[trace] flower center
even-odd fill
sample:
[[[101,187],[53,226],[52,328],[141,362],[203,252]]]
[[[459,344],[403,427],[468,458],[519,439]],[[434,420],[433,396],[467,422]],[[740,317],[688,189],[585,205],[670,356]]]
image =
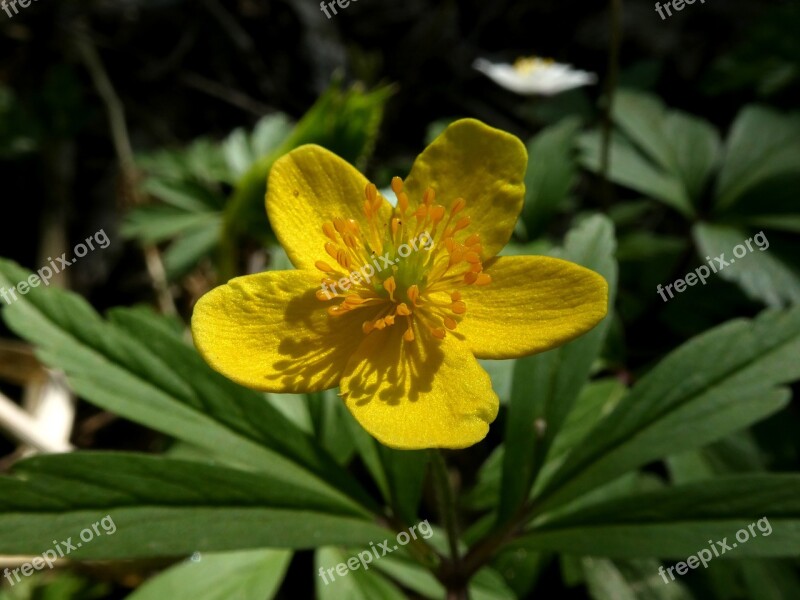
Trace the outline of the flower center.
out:
[[[316,267],[325,274],[317,298],[324,302],[336,302],[326,310],[334,318],[356,310],[364,311],[362,329],[365,334],[399,324],[405,327],[404,339],[409,343],[415,340],[415,323],[418,331],[428,331],[435,339],[444,339],[447,330],[454,330],[467,310],[459,289],[469,285],[488,285],[492,278],[483,271],[481,242],[478,234],[468,234],[470,216],[459,216],[466,206],[464,198],[455,199],[449,211],[435,201],[435,192],[431,187],[426,190],[418,207],[411,211],[401,178],[393,177],[392,188],[399,200],[387,222],[380,214],[383,203],[374,184],[366,185],[363,208],[368,229],[364,232],[355,220],[339,218],[323,224],[322,229],[326,237],[325,250],[334,262],[334,266],[324,261],[316,261]]]
[[[545,68],[553,65],[555,61],[551,58],[531,57],[521,57],[516,59],[513,65],[514,70],[521,75],[529,75],[534,71],[541,68]]]

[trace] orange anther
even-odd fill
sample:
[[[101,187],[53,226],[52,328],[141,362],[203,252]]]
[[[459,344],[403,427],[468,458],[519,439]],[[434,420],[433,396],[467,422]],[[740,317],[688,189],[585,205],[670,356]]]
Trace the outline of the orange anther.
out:
[[[403,185],[404,187],[403,181],[400,177],[394,176],[391,181],[391,187],[394,193],[398,196],[403,190]]]
[[[457,198],[454,202],[451,209],[451,215],[455,215],[463,209],[466,205],[466,201],[462,198]]]
[[[462,301],[459,300],[452,303],[450,307],[453,313],[460,315],[466,313],[466,304]]]
[[[321,271],[323,272],[330,273],[334,273],[337,271],[329,265],[323,261],[316,261],[315,263],[315,267]]]
[[[457,223],[455,227],[455,231],[459,231],[469,226],[471,219],[469,216],[465,216],[461,218],[460,218]]]
[[[333,224],[330,222],[325,222],[322,227],[323,233],[330,239],[335,242],[336,240],[336,233]]]
[[[415,284],[408,288],[407,293],[409,300],[411,300],[412,304],[416,305],[420,295],[419,287]]]

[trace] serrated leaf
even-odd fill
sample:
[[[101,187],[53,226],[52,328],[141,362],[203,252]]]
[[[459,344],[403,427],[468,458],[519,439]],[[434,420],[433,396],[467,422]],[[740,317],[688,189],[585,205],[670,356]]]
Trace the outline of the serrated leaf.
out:
[[[162,256],[165,270],[169,280],[177,279],[195,267],[200,260],[208,255],[216,246],[219,240],[221,231],[221,223],[218,219],[211,222],[192,229],[185,232],[168,247]]]
[[[249,473],[215,465],[125,453],[78,453],[35,457],[16,464],[10,476],[0,477],[0,554],[37,554],[54,547],[53,539],[85,542],[68,554],[75,559],[106,559],[189,555],[195,552],[217,552],[262,547],[307,548],[330,543],[357,545],[384,537],[387,531],[361,516],[357,508],[312,486],[268,473]],[[98,525],[90,541],[79,536],[94,524]]]
[[[124,237],[137,239],[144,243],[157,243],[203,226],[219,223],[220,217],[218,213],[210,212],[190,212],[163,205],[149,205],[133,209],[126,217],[121,228],[121,233]]]
[[[218,208],[224,199],[210,191],[208,187],[197,182],[181,180],[174,180],[152,177],[144,181],[143,190],[169,205],[188,212],[205,212]]]
[[[44,363],[64,371],[73,390],[87,400],[105,409],[212,452],[221,459],[239,466],[268,471],[277,476],[315,486],[325,495],[344,487],[366,504],[372,501],[351,476],[340,467],[308,436],[302,433],[257,393],[238,386],[210,369],[197,353],[168,328],[156,325],[139,310],[116,310],[113,323],[103,321],[81,297],[58,289],[39,287],[4,310],[3,317],[11,329],[36,346],[37,354]],[[25,279],[28,273],[9,261],[0,260],[0,285]]]
[[[800,551],[800,475],[746,475],[725,477],[602,501],[549,519],[545,516],[514,544],[532,550],[547,550],[587,556],[603,556],[615,558],[654,557],[683,560],[708,546],[708,540],[727,540],[734,543],[737,532],[744,528],[750,538],[725,552],[725,558],[796,556]],[[747,531],[752,523],[754,533]],[[767,521],[755,522],[765,517]]]
[[[724,437],[786,407],[790,393],[780,386],[800,378],[800,364],[796,359],[800,346],[800,308],[784,312],[766,311],[753,320],[734,320],[694,338],[670,354],[636,384],[615,410],[596,426],[587,437],[587,442],[574,450],[536,497],[538,512],[561,505],[633,469],[673,453],[675,448],[692,449]]]

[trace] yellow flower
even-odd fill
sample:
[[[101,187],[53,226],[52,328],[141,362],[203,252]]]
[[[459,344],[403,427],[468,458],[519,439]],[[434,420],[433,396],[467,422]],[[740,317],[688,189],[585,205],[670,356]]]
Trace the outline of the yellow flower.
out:
[[[469,447],[484,438],[498,411],[498,398],[477,358],[500,359],[520,357],[554,348],[590,330],[607,314],[607,283],[600,275],[567,261],[543,256],[495,257],[509,239],[522,206],[527,155],[521,140],[470,118],[453,123],[417,158],[407,179],[391,182],[399,201],[394,209],[356,169],[329,151],[315,145],[302,146],[276,161],[270,174],[266,204],[272,227],[297,270],[267,272],[236,278],[201,297],[195,308],[191,326],[198,350],[212,367],[243,386],[265,391],[301,393],[339,387],[346,406],[364,428],[385,445],[404,449]],[[370,264],[375,275],[367,279]]]

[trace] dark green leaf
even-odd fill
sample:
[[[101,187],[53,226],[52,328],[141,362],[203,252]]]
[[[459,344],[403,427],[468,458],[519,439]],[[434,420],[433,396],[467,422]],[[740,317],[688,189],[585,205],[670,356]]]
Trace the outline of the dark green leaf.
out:
[[[525,500],[554,438],[564,422],[589,374],[590,369],[601,348],[611,317],[609,316],[590,332],[560,348],[537,355],[517,360],[511,398],[508,408],[502,483],[498,513],[499,523],[510,519]],[[607,217],[595,216],[587,220],[567,235],[564,250],[559,256],[599,272],[609,283],[609,307],[614,305],[617,271],[614,259],[614,243],[613,227]]]
[[[731,546],[724,558],[743,558],[751,556],[794,556],[800,553],[800,476],[794,475],[758,475],[725,477],[607,500],[550,518],[543,517],[518,544],[530,550],[550,550],[586,556],[605,556],[617,558],[657,557],[683,560],[709,546],[708,541],[727,539]],[[737,532],[745,528],[748,539],[735,545]]]
[[[732,321],[694,338],[669,355],[639,382],[611,413],[590,432],[585,443],[574,449],[537,497],[537,507],[539,511],[567,502],[635,468],[673,453],[675,448],[692,449],[724,437],[785,407],[790,395],[787,389],[779,387],[800,377],[800,363],[796,360],[800,347],[800,308],[785,312],[766,311],[753,321],[741,320]]]
[[[73,454],[36,457],[16,464],[12,476],[0,476],[0,554],[38,554],[54,547],[53,540],[84,541],[69,557],[81,559],[102,559],[189,555],[196,551],[215,552],[262,547],[309,548],[328,543],[358,545],[385,537],[386,531],[362,517],[359,510],[343,500],[300,482],[267,473],[249,473],[213,465],[134,454],[81,452]],[[98,525],[90,541],[84,530]]]
[[[769,241],[763,231],[756,233],[760,240],[762,235],[767,243],[759,244],[753,241],[754,235],[742,229],[728,226],[703,223],[697,223],[692,230],[700,255],[713,258],[725,254],[724,261],[732,263],[718,270],[717,276],[738,284],[749,297],[759,300],[770,306],[778,307],[790,304],[800,304],[800,270],[780,257],[774,248],[769,248]],[[736,246],[740,246],[746,252],[739,258],[733,256]],[[746,241],[750,241],[751,252],[747,249]]]

